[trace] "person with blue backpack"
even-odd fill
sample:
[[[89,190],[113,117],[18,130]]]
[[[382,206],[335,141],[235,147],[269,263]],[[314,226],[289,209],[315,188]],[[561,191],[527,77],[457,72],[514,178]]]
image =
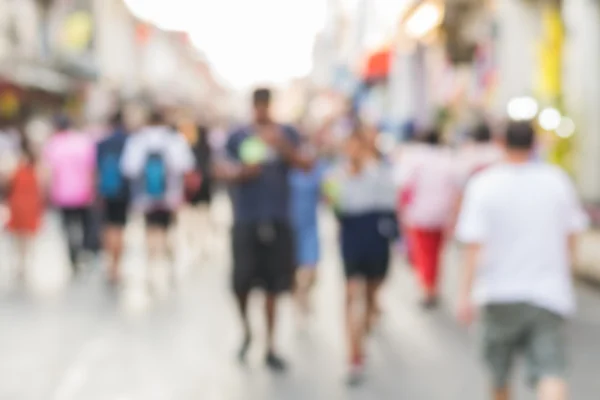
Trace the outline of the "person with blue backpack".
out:
[[[103,247],[109,259],[108,270],[108,279],[110,284],[118,284],[120,280],[120,274],[119,267],[123,251],[123,234],[127,221],[130,198],[130,189],[128,181],[121,171],[121,160],[128,136],[125,126],[122,112],[118,111],[111,119],[111,131],[108,137],[98,143],[97,148],[97,192],[102,204],[103,218]]]
[[[172,247],[168,241],[167,234],[174,222],[176,213],[185,202],[185,179],[195,170],[195,159],[184,136],[175,129],[168,125],[164,116],[161,111],[153,111],[150,116],[148,125],[133,135],[126,143],[121,161],[121,166],[124,176],[132,180],[134,187],[133,206],[142,211],[145,215],[148,255],[148,260],[154,261],[165,255],[171,266],[171,278],[173,285],[176,279]]]

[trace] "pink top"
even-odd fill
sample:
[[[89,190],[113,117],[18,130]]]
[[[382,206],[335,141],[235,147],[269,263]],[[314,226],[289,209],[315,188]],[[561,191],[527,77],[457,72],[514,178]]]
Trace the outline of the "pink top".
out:
[[[407,201],[402,212],[405,223],[409,226],[434,229],[443,228],[450,220],[459,189],[457,185],[456,169],[453,156],[448,149],[425,146],[421,146],[413,151],[410,158],[404,166],[403,178],[400,183],[403,192],[404,190]]]
[[[59,132],[50,138],[44,150],[44,159],[50,171],[51,177],[50,197],[54,205],[60,207],[82,207],[90,205],[94,198],[96,155],[96,147],[93,139],[81,133],[73,131]]]

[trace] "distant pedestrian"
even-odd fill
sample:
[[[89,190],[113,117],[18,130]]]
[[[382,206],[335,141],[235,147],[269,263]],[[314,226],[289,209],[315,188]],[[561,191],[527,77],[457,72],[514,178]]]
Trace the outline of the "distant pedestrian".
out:
[[[565,321],[576,310],[571,268],[574,255],[576,234],[586,228],[587,218],[579,203],[575,190],[568,176],[556,166],[529,160],[535,141],[534,129],[527,123],[511,123],[505,135],[505,161],[478,174],[468,184],[456,232],[458,239],[467,245],[465,252],[465,276],[460,298],[459,318],[466,323],[471,323],[477,306],[480,310],[483,327],[483,351],[492,379],[495,400],[510,399],[510,379],[515,356],[520,352],[526,357],[529,381],[538,390],[538,400],[563,400],[567,398]]]
[[[187,206],[184,211],[185,220],[183,227],[190,248],[194,250],[194,262],[207,261],[212,251],[211,247],[215,242],[212,237],[211,230],[214,226],[211,216],[211,209],[213,189],[212,165],[213,153],[209,141],[209,131],[204,125],[192,125],[187,138],[194,157],[195,165],[194,170],[187,176],[186,193]]]
[[[457,194],[456,177],[452,154],[449,148],[443,146],[439,132],[435,130],[430,130],[421,135],[421,145],[414,149],[405,168],[401,182],[401,203],[403,223],[407,228],[408,236],[409,253],[419,278],[424,295],[422,305],[426,308],[432,308],[438,305],[438,280],[442,253],[444,248],[445,234],[448,225],[451,221]]]
[[[330,201],[335,207],[340,225],[340,245],[346,279],[346,314],[349,349],[350,373],[349,384],[357,384],[362,380],[364,365],[364,340],[379,315],[378,299],[379,291],[386,277],[391,259],[390,243],[397,237],[397,223],[395,213],[395,192],[391,167],[375,153],[364,135],[358,132],[345,140],[345,157],[340,165],[333,168],[327,178],[329,185],[337,186],[335,190],[327,190]]]
[[[31,255],[31,250],[33,242],[40,229],[44,208],[43,192],[36,158],[26,137],[22,136],[21,143],[20,159],[7,185],[7,196],[9,212],[8,230],[13,236],[17,247],[18,263],[18,274],[19,280],[23,281],[26,275],[28,259]]]
[[[122,172],[121,167],[121,160],[128,137],[122,113],[118,111],[111,119],[111,131],[108,137],[100,141],[97,148],[97,181],[98,193],[101,203],[103,219],[103,246],[108,258],[108,279],[110,284],[116,284],[120,282],[120,266],[124,245],[124,229],[128,220],[129,206],[131,194],[129,182]]]
[[[324,161],[317,162],[309,172],[294,168],[290,176],[291,194],[291,207],[292,219],[295,235],[296,261],[297,266],[295,294],[301,311],[306,315],[310,310],[310,292],[316,281],[317,266],[321,256],[318,220],[318,209],[322,196],[322,183],[327,168]]]
[[[244,331],[244,338],[239,354],[240,360],[244,361],[250,348],[252,338],[248,310],[248,302],[251,291],[257,286],[262,286],[266,292],[267,345],[265,362],[269,368],[278,372],[286,371],[287,363],[275,350],[276,307],[279,297],[292,289],[295,275],[294,233],[290,220],[290,194],[289,179],[292,168],[309,169],[313,163],[299,152],[300,138],[298,132],[290,126],[276,123],[271,116],[271,90],[258,88],[253,95],[254,117],[252,123],[234,131],[226,144],[226,159],[218,161],[215,171],[218,177],[230,183],[234,215],[234,222],[232,239],[233,261],[233,286],[241,315]]]
[[[87,238],[92,232],[88,229],[91,217],[90,212],[95,196],[96,148],[94,140],[85,134],[74,129],[68,117],[61,115],[56,118],[55,123],[56,132],[45,145],[43,161],[49,175],[50,185],[50,199],[53,205],[59,209],[62,217],[63,226],[68,245],[70,262],[74,273],[78,272],[86,243],[91,241]]]
[[[148,125],[132,135],[126,143],[121,161],[122,170],[125,176],[133,182],[134,188],[134,206],[142,210],[145,216],[148,256],[148,263],[150,267],[157,258],[166,258],[170,264],[171,270],[171,283],[176,284],[175,258],[173,246],[168,237],[169,230],[173,226],[178,211],[185,201],[185,176],[194,169],[194,160],[193,155],[183,135],[169,126],[162,112],[155,110],[150,117]]]

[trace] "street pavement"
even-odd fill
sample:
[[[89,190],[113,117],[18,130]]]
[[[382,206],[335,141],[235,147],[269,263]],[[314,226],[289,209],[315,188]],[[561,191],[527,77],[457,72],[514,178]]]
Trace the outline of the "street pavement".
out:
[[[380,400],[481,400],[487,398],[486,376],[478,359],[476,329],[466,330],[455,322],[453,311],[460,265],[455,250],[449,250],[444,275],[444,303],[439,311],[424,313],[418,306],[418,293],[412,273],[400,261],[396,262],[382,297],[383,317],[368,343],[368,379],[362,387],[351,389],[345,385],[345,344],[343,326],[343,281],[335,244],[335,223],[326,212],[322,219],[323,260],[313,302],[314,314],[307,322],[297,318],[291,299],[285,299],[280,310],[279,347],[292,364],[289,373],[282,376],[270,374],[263,366],[264,340],[264,320],[260,309],[262,297],[259,293],[252,300],[255,340],[248,365],[237,364],[236,351],[241,339],[235,307],[229,289],[229,263],[226,225],[229,219],[226,202],[219,199],[214,214],[218,222],[206,238],[210,252],[203,261],[192,262],[192,253],[179,236],[178,285],[176,290],[167,290],[165,269],[158,265],[151,275],[157,289],[151,296],[147,293],[145,260],[141,223],[133,221],[127,235],[128,241],[125,267],[126,285],[119,291],[110,290],[103,282],[102,263],[88,265],[83,275],[71,281],[56,217],[50,214],[30,262],[27,288],[19,288],[11,279],[11,245],[7,238],[1,239],[0,278],[0,400]],[[580,311],[569,330],[572,365],[572,398],[576,400],[600,399],[600,292],[581,286],[578,290]],[[517,374],[515,399],[534,399]]]

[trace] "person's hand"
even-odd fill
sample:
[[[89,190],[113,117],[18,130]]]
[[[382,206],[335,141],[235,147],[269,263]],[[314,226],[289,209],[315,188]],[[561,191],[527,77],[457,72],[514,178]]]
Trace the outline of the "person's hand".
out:
[[[262,172],[262,166],[259,164],[249,164],[251,165],[246,165],[242,167],[241,175],[244,180],[249,180],[257,178]]]
[[[288,147],[288,143],[283,133],[282,129],[278,126],[273,124],[263,127],[259,130],[259,135],[262,140],[269,146],[278,151],[284,150]]]
[[[469,296],[463,296],[459,303],[458,310],[458,318],[460,322],[469,327],[473,322],[475,317],[475,307]]]

